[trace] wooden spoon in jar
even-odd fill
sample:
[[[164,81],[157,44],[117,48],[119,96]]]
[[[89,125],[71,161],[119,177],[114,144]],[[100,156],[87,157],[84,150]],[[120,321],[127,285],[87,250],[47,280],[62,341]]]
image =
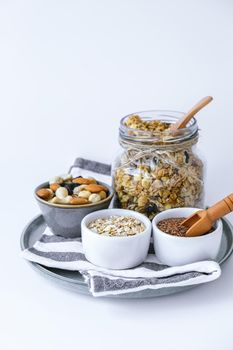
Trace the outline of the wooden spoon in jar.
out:
[[[232,193],[211,207],[205,210],[198,211],[187,218],[180,224],[189,228],[187,232],[186,231],[186,236],[190,237],[199,236],[204,234],[208,232],[212,227],[214,222],[219,219],[233,211],[233,193]]]
[[[181,129],[185,128],[187,124],[192,118],[198,112],[204,107],[212,101],[214,99],[210,96],[207,96],[202,99],[195,105],[192,108],[189,112],[184,115],[181,119],[171,126],[171,129],[172,133],[176,133],[179,129]]]

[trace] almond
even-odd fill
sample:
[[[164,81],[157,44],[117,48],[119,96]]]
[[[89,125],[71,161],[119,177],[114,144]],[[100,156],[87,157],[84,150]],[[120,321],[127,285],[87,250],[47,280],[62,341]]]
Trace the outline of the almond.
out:
[[[54,192],[56,192],[56,190],[61,186],[57,183],[54,183],[50,185],[50,189]]]
[[[37,196],[45,200],[48,200],[52,198],[54,194],[52,190],[48,188],[44,188],[40,189],[36,192]]]
[[[94,184],[89,184],[91,185],[87,185],[85,188],[85,190],[89,191],[93,193],[94,193],[98,192],[103,191],[107,192],[108,190],[105,186]]]
[[[76,183],[81,185],[83,184],[88,185],[94,183],[92,182],[96,180],[85,178],[76,178],[71,181],[74,183]]]
[[[90,180],[90,184],[97,184],[97,180],[96,182],[95,178],[91,177],[88,177],[88,180]]]
[[[80,205],[87,204],[90,202],[85,198],[77,197],[73,197],[71,201],[70,200],[70,204],[75,205]]]
[[[67,197],[68,196],[68,192],[67,188],[63,187],[59,187],[56,191],[55,195],[56,193],[56,195],[59,199],[63,199]]]

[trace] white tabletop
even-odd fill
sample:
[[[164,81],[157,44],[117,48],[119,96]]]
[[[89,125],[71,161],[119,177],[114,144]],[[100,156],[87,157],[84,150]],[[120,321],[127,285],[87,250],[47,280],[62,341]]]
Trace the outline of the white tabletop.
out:
[[[208,169],[206,181],[206,203],[211,204],[232,192],[233,163],[232,110],[233,53],[232,48],[233,23],[232,18],[233,3],[227,0],[217,1],[164,1],[160,0],[76,1],[12,1],[0,2],[0,98],[1,208],[0,262],[1,270],[0,301],[0,348],[6,350],[32,350],[44,349],[55,350],[76,348],[99,349],[144,349],[149,348],[189,350],[216,349],[230,350],[232,346],[233,272],[232,258],[223,266],[222,275],[217,281],[193,289],[185,293],[150,300],[118,300],[96,299],[76,294],[63,289],[39,275],[24,261],[19,258],[19,242],[21,231],[28,221],[39,212],[32,194],[34,186],[52,176],[65,172],[77,156],[109,162],[114,158],[117,149],[118,125],[121,117],[131,112],[152,109],[188,110],[193,104],[205,95],[214,95],[214,101],[197,117],[202,132],[199,146],[207,159]]]

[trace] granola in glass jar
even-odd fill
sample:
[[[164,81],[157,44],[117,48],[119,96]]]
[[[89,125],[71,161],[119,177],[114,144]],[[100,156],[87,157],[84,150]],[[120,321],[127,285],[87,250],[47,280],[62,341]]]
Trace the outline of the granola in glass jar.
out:
[[[136,115],[131,115],[122,119],[120,127],[119,141],[123,149],[123,153],[117,158],[113,168],[113,178],[116,195],[115,206],[136,211],[143,213],[151,219],[159,212],[168,209],[179,207],[203,207],[203,163],[196,153],[195,147],[198,140],[198,127],[195,119],[193,118],[186,128],[179,130],[177,134],[172,134],[170,128],[171,124],[176,122],[183,114],[178,112],[164,111],[150,111],[148,112],[142,112]]]

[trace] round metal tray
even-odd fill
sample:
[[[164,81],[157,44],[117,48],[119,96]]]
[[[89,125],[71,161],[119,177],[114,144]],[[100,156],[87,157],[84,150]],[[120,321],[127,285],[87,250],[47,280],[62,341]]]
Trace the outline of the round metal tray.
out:
[[[46,267],[36,263],[30,262],[28,263],[36,270],[66,288],[83,294],[91,295],[85,282],[82,276],[77,272]],[[35,242],[39,239],[45,230],[46,224],[42,215],[39,215],[32,220],[25,228],[21,236],[21,240],[20,242],[22,250],[32,247]],[[144,298],[155,297],[172,294],[184,291],[195,287],[195,285],[193,286],[175,287],[163,288],[155,290],[145,290],[138,292],[124,294],[112,296],[114,298]],[[227,219],[222,219],[223,223],[223,235],[220,250],[216,261],[221,264],[228,259],[232,252],[233,246],[233,228]]]

